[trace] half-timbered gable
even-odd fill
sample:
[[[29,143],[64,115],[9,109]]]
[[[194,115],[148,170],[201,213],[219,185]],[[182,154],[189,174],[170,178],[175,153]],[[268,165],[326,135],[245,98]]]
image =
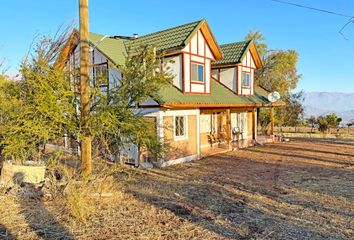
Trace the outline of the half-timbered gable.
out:
[[[254,95],[254,71],[262,66],[261,60],[254,44],[252,41],[244,41],[235,43],[225,44],[220,46],[224,55],[224,57],[220,60],[212,63],[212,77],[227,87],[231,90],[238,95],[245,95],[247,96]]]

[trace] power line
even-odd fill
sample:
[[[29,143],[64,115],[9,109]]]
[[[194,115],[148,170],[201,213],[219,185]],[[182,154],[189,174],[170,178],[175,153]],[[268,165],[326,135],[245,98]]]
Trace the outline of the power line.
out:
[[[348,18],[348,20],[342,27],[338,32],[341,36],[342,35],[345,40],[348,40],[345,36],[343,32],[347,26],[348,28],[349,24],[350,24],[354,23],[354,16],[347,15],[345,14],[332,11],[311,7],[299,4],[281,0],[270,0],[274,2],[275,2],[289,5],[307,9],[325,13],[339,16],[343,17]]]
[[[313,7],[311,7],[299,4],[286,1],[280,0],[271,0],[271,1],[280,3],[294,6],[298,7],[312,10],[326,13],[330,14],[344,17],[348,18],[352,18],[353,16],[348,15],[341,13],[326,10]]]

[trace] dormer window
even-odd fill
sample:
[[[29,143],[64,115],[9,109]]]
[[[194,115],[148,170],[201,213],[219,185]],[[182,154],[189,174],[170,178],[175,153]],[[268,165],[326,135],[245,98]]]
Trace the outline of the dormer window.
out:
[[[192,74],[191,72],[192,82],[198,82],[203,83],[204,81],[204,66],[203,64],[193,63],[191,65]]]
[[[250,88],[251,86],[251,74],[246,72],[242,72],[242,87]]]

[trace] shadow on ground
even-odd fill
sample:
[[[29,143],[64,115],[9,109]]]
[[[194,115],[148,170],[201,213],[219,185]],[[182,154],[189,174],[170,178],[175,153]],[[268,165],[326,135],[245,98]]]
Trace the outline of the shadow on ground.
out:
[[[222,238],[231,239],[253,239],[257,238],[284,239],[322,239],[326,238],[341,239],[349,239],[354,236],[353,226],[354,208],[354,192],[346,194],[337,189],[349,186],[354,180],[353,173],[342,169],[326,167],[328,163],[343,164],[341,160],[332,159],[335,146],[331,145],[331,149],[321,149],[321,154],[331,155],[331,158],[323,158],[316,156],[318,145],[314,145],[312,150],[307,148],[304,152],[295,142],[286,145],[282,144],[251,148],[235,152],[218,155],[194,162],[162,169],[147,171],[139,175],[135,185],[128,186],[126,191],[139,199],[162,209],[166,209],[178,216],[217,234]],[[308,160],[315,160],[320,163],[315,166]],[[273,159],[274,154],[284,160]],[[329,190],[327,185],[332,185],[333,191]],[[346,153],[338,156],[348,157]],[[293,155],[284,151],[293,151]],[[309,152],[314,155],[308,157]]]

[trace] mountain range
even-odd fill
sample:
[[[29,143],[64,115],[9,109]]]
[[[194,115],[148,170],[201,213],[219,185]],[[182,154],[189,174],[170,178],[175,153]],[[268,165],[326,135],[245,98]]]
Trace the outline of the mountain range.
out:
[[[304,99],[303,104],[305,111],[305,119],[312,115],[317,116],[322,116],[326,115],[330,113],[334,113],[342,118],[342,125],[350,121],[351,123],[354,119],[354,93],[329,92],[304,92]]]

